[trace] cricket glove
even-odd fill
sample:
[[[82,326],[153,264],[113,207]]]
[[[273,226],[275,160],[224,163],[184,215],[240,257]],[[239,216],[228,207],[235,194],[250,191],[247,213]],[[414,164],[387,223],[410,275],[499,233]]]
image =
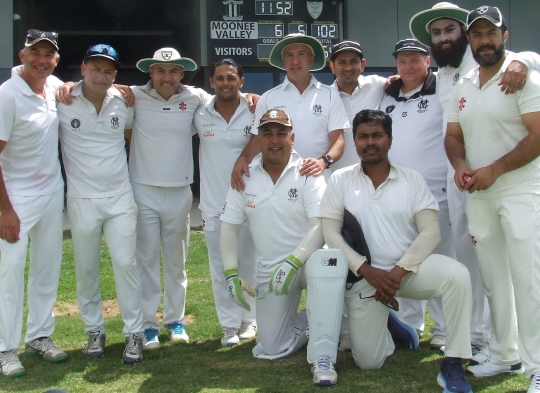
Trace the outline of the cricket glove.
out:
[[[269,290],[276,295],[288,294],[291,283],[292,283],[297,272],[303,264],[298,258],[293,255],[291,255],[278,266],[274,272],[271,280],[269,286]]]
[[[244,296],[243,291],[246,291],[250,296],[255,297],[255,291],[245,282],[239,277],[237,268],[225,271],[225,275],[228,287],[229,295],[234,302],[245,309],[250,311],[250,306],[246,301]]]

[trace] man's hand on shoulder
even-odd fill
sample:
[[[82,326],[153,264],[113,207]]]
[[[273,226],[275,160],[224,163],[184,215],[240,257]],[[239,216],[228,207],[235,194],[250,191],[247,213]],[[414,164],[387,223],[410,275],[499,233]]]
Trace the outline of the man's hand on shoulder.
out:
[[[253,113],[255,112],[256,106],[261,96],[257,94],[253,93],[247,93],[246,96],[246,98],[250,112]]]
[[[62,103],[66,105],[71,105],[72,103],[71,93],[76,85],[78,84],[74,82],[67,82],[62,85],[56,90],[56,94],[55,96],[58,103]]]
[[[113,86],[124,96],[126,105],[129,107],[133,107],[135,103],[135,98],[134,94],[132,90],[129,86],[123,85],[114,84]]]
[[[501,91],[508,95],[508,94],[512,94],[519,90],[523,89],[526,83],[528,74],[528,68],[525,64],[518,60],[513,60],[509,65],[503,74],[500,81],[497,85],[501,86]]]
[[[320,175],[324,172],[327,167],[327,164],[325,160],[321,158],[317,159],[313,158],[304,159],[303,164],[300,170],[300,175],[305,176],[312,176],[316,177]]]

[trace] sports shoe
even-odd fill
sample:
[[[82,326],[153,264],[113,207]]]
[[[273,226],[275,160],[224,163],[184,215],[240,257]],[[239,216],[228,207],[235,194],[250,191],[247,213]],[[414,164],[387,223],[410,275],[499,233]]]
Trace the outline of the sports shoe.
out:
[[[352,347],[352,344],[349,333],[344,333],[339,335],[339,345],[338,347],[339,351],[346,352],[351,351]]]
[[[159,334],[159,329],[149,328],[144,330],[144,337],[145,335],[144,344],[144,349],[152,349],[159,348],[160,344],[158,336]]]
[[[178,322],[177,322],[167,325],[168,333],[168,334],[170,341],[180,343],[189,343],[189,338],[187,334],[184,329],[185,325],[185,324]]]
[[[144,334],[140,333],[132,333],[127,336],[125,342],[125,347],[122,360],[124,364],[134,364],[143,361],[143,348]]]
[[[433,335],[432,339],[429,344],[431,349],[439,349],[444,346],[445,346],[445,336],[443,335]]]
[[[387,326],[390,333],[395,344],[396,344],[405,349],[413,350],[419,347],[419,339],[415,329],[408,325],[394,312],[390,310],[389,314]]]
[[[17,355],[16,350],[11,350],[9,351],[0,352],[0,371],[4,376],[11,377],[17,377],[25,375],[26,371],[22,365]]]
[[[221,345],[224,346],[235,346],[239,344],[240,338],[239,340],[238,330],[237,328],[227,327],[223,327],[222,332]]]
[[[488,360],[488,361],[482,364],[474,365],[473,366],[469,365],[467,368],[467,370],[474,374],[475,377],[487,377],[492,376],[503,373],[516,374],[522,374],[524,371],[524,369],[521,362],[517,363],[513,365],[499,365],[495,364]]]
[[[488,346],[482,346],[474,344],[471,344],[471,350],[473,355],[470,359],[469,362],[469,366],[483,364],[488,361],[489,357],[489,350]]]
[[[256,336],[257,332],[257,325],[256,321],[252,320],[254,321],[243,321],[238,332],[239,339],[242,340],[250,339]]]
[[[88,338],[88,342],[86,347],[81,351],[87,356],[93,358],[99,358],[104,356],[104,349],[106,340],[106,336],[104,332],[98,329],[94,329],[87,332]]]
[[[539,372],[532,374],[530,386],[527,392],[528,393],[540,393],[540,372]]]
[[[312,364],[311,371],[313,375],[313,383],[316,385],[323,386],[332,385],[337,383],[337,374],[334,368],[334,365],[331,359],[327,356],[323,356],[316,359],[314,363]]]
[[[42,337],[33,340],[27,343],[25,349],[25,353],[30,354],[38,354],[42,356],[44,360],[54,363],[62,362],[68,360],[68,355],[57,347],[56,346],[49,337]]]
[[[465,376],[464,370],[462,366],[462,358],[452,358],[448,357],[443,359],[440,369],[440,371],[437,377],[437,381],[440,386],[444,388],[443,393],[472,393],[472,389]]]

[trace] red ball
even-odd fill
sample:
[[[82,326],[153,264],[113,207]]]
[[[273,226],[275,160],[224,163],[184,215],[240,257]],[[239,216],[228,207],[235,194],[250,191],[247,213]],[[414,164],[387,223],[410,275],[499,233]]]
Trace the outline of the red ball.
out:
[[[472,176],[471,176],[464,174],[462,177],[463,182],[465,185],[471,180]]]

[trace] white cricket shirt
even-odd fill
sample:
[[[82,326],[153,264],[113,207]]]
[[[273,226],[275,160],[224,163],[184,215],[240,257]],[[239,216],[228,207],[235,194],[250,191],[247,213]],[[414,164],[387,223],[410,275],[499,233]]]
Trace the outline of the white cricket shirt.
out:
[[[11,78],[0,86],[0,140],[8,142],[0,155],[0,165],[8,195],[29,196],[47,195],[63,188],[64,183],[62,179],[58,154],[58,121],[55,95],[55,91],[62,83],[59,79],[51,75],[47,79],[44,87],[45,91],[45,98],[34,93],[29,86],[19,75],[22,71],[24,66],[13,67]]]
[[[535,71],[530,71],[525,88],[511,95],[501,94],[498,84],[505,70],[511,61],[515,59],[515,54],[507,51],[507,56],[500,70],[480,89],[479,84],[479,67],[477,67],[463,78],[454,89],[449,113],[448,122],[459,122],[464,136],[467,163],[473,170],[489,165],[512,150],[529,133],[521,119],[522,114],[540,111],[540,74]],[[490,188],[484,191],[477,191],[469,195],[471,198],[494,197],[524,193],[540,193],[540,157],[530,163],[520,168],[500,176]]]
[[[415,171],[398,166],[391,165],[389,176],[376,190],[371,180],[363,171],[361,164],[339,170],[332,174],[321,202],[320,209],[321,217],[339,220],[343,221],[344,209],[348,210],[358,221],[362,228],[370,251],[372,266],[378,268],[389,271],[396,265],[416,238],[418,233],[414,217],[416,213],[425,209],[438,210],[438,205],[421,175]]]
[[[129,170],[131,182],[154,186],[171,187],[185,186],[193,183],[192,122],[194,114],[198,107],[207,104],[212,97],[203,90],[189,86],[180,85],[179,91],[167,100],[163,99],[153,87],[152,80],[145,86],[138,86],[132,87],[135,97],[135,117],[130,148]]]
[[[241,193],[229,188],[221,220],[233,224],[240,224],[247,220],[258,255],[257,277],[259,283],[269,281],[277,265],[285,259],[295,250],[311,227],[309,218],[319,217],[319,204],[325,188],[325,182],[323,176],[313,177],[306,177],[299,174],[302,163],[301,158],[294,150],[288,164],[275,184],[262,166],[262,154],[257,155],[250,165],[250,177],[244,177],[246,187]]]
[[[200,202],[199,207],[202,211],[219,215],[223,209],[223,205],[230,186],[230,178],[232,170],[237,159],[252,136],[253,115],[249,110],[246,98],[241,96],[239,105],[229,123],[215,110],[215,97],[207,105],[198,109],[194,115],[193,124],[200,138],[199,158],[200,172]]]

